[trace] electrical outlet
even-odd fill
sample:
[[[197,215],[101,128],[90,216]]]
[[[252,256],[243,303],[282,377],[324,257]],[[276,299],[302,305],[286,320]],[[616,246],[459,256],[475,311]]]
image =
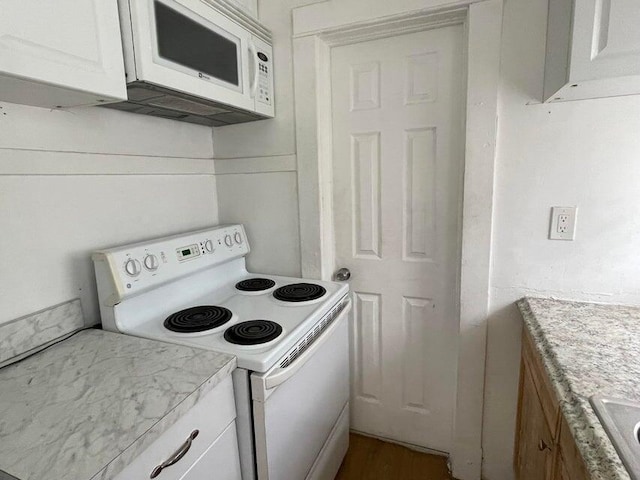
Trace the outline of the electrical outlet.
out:
[[[551,214],[551,219],[549,233],[549,239],[554,240],[574,240],[577,216],[577,207],[552,207]]]
[[[557,232],[560,233],[567,233],[569,221],[569,215],[567,214],[560,214],[559,216],[558,214],[557,228]]]

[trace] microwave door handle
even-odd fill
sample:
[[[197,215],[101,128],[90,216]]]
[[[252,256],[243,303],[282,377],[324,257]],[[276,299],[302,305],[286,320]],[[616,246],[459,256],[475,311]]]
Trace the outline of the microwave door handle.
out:
[[[252,81],[250,85],[250,96],[252,99],[255,98],[258,82],[259,77],[259,73],[257,57],[257,50],[253,42],[249,42],[249,48],[251,64],[253,67],[253,76]]]
[[[337,318],[334,319],[332,323],[300,356],[295,359],[293,363],[284,368],[279,367],[274,371],[264,378],[264,388],[267,390],[275,388],[283,383],[295,374],[326,341],[351,309],[351,300],[349,299],[347,304],[340,313]]]

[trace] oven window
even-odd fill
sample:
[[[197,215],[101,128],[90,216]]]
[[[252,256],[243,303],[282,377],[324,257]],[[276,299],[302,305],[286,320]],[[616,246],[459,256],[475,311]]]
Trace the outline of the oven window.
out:
[[[154,1],[157,33],[158,53],[162,58],[237,86],[239,85],[238,59],[237,44],[160,2]]]

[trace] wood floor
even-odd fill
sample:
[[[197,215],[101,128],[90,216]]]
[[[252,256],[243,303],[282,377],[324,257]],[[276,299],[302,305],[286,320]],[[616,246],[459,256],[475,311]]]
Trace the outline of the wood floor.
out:
[[[413,451],[405,447],[352,433],[350,437],[350,445],[346,456],[335,480],[451,480],[447,467],[446,458]]]

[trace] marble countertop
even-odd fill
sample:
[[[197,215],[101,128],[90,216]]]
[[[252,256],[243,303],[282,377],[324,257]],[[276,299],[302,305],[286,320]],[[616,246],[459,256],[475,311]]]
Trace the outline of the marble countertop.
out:
[[[589,398],[595,394],[640,401],[640,391],[637,387],[640,376],[640,307],[573,302],[552,299],[524,298],[517,303],[553,386],[574,438],[593,479],[602,480],[629,480],[629,476],[589,402]]]
[[[69,480],[111,479],[145,449],[201,398],[229,375],[237,365],[234,356],[92,329],[83,331],[28,358],[0,370],[0,479],[3,471],[20,480],[62,479]]]

